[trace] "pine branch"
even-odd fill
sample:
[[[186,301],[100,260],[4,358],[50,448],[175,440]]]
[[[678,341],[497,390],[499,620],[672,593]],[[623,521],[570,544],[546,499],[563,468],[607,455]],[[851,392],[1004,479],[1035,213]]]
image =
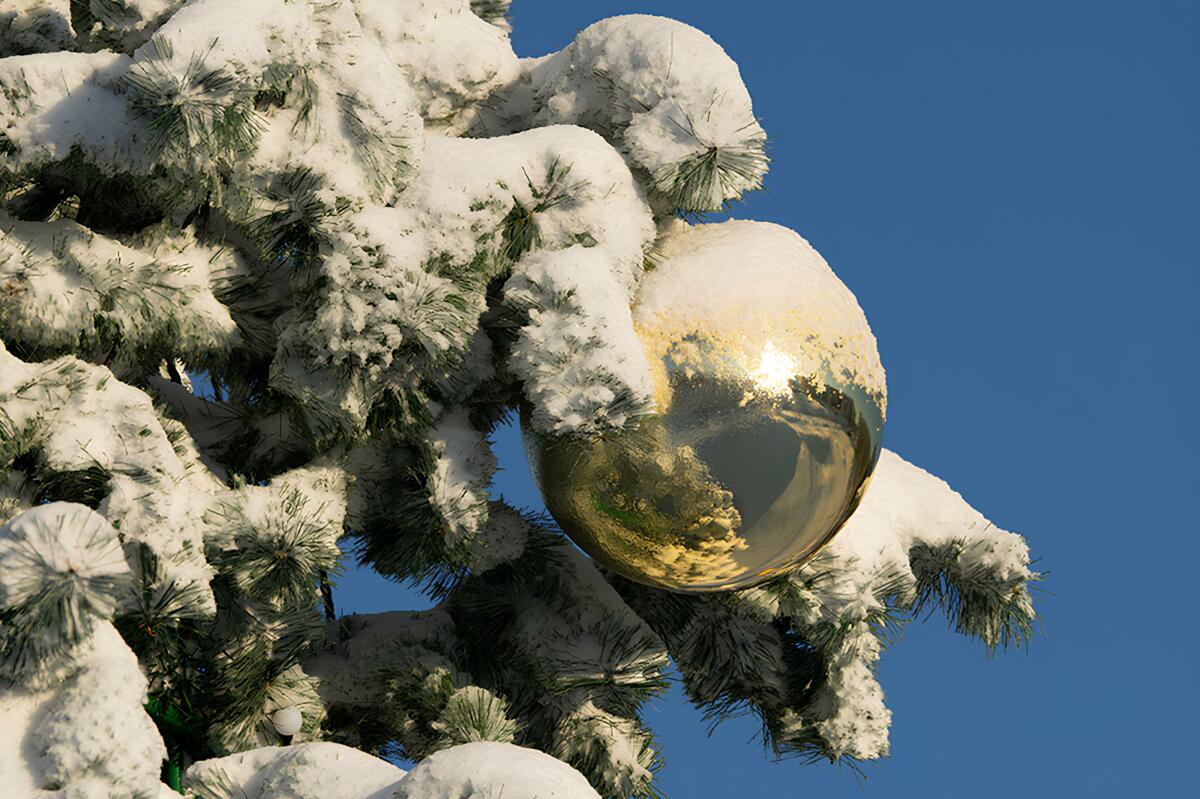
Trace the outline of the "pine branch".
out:
[[[37,684],[90,635],[96,623],[110,618],[128,579],[128,571],[115,530],[99,515],[81,505],[57,502],[30,509],[0,528],[0,677],[25,684]]]

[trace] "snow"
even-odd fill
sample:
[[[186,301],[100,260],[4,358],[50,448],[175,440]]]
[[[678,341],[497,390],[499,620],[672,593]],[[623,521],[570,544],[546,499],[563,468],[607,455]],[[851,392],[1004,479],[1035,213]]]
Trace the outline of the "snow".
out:
[[[54,795],[41,787],[45,784],[38,763],[40,756],[39,743],[35,738],[35,731],[43,726],[48,708],[58,689],[52,688],[36,690],[0,684],[0,717],[3,721],[5,734],[0,735],[0,782],[11,795],[23,799],[47,799]]]
[[[438,380],[445,363],[463,359],[455,382],[474,387],[481,378],[469,353],[476,347],[478,318],[484,309],[487,271],[464,280],[431,273],[438,264],[468,265],[481,253],[495,260],[501,244],[496,235],[515,203],[532,210],[541,244],[514,264],[508,302],[538,311],[522,334],[521,353],[509,363],[535,398],[570,392],[575,399],[536,414],[549,427],[583,428],[620,423],[625,417],[610,405],[626,382],[638,396],[648,396],[648,372],[637,349],[629,350],[628,305],[641,274],[643,253],[655,234],[651,213],[621,156],[598,135],[576,127],[552,127],[488,140],[425,137],[422,166],[394,207],[369,207],[342,220],[321,267],[323,286],[315,304],[292,317],[281,335],[272,374],[274,386],[348,429],[363,424],[369,404],[385,386],[403,389],[422,373]],[[573,322],[572,337],[591,342],[587,353],[573,353],[569,340],[545,347],[556,335],[554,305],[568,294],[586,313]],[[329,370],[337,364],[356,367],[356,380],[345,381]],[[538,206],[550,190],[561,192],[562,200]],[[329,349],[308,355],[312,341],[329,342]],[[610,342],[610,328],[627,331],[624,339]]]
[[[17,150],[15,154],[8,154],[0,146],[0,166],[17,172],[66,158],[73,147],[79,147],[87,160],[106,172],[143,169],[147,164],[142,148],[142,126],[113,86],[132,64],[128,56],[104,51],[95,53],[60,52],[10,57],[0,61],[0,131]]]
[[[636,300],[634,323],[656,366],[668,347],[694,331],[731,351],[757,350],[760,343],[768,347],[764,355],[793,360],[792,373],[808,377],[818,384],[831,376],[840,386],[859,386],[886,407],[886,383],[875,340],[863,312],[851,293],[807,241],[789,229],[771,223],[731,220],[719,223],[690,225],[678,223],[658,241],[661,263],[644,280]],[[741,365],[749,372],[764,365],[757,361]],[[695,330],[696,320],[705,320],[705,329]]]
[[[344,4],[317,30],[325,40],[337,42],[335,49],[303,64],[313,82],[312,109],[306,112],[302,107],[277,115],[271,127],[287,147],[273,150],[264,139],[256,156],[256,166],[275,165],[281,171],[304,168],[324,177],[329,185],[321,193],[330,209],[337,209],[339,199],[357,206],[367,200],[382,203],[393,203],[408,174],[420,163],[422,122],[418,114],[419,104],[403,73],[378,42],[363,36],[350,4]]]
[[[558,590],[542,593],[535,583],[523,588],[513,602],[519,610],[508,634],[529,662],[547,665],[536,677],[535,690],[540,691],[556,724],[551,752],[564,759],[576,757],[596,764],[588,777],[601,781],[608,793],[625,796],[646,785],[655,753],[648,733],[635,718],[606,711],[594,702],[595,695],[585,687],[599,676],[601,681],[614,680],[614,672],[626,673],[639,682],[665,672],[668,663],[665,646],[654,632],[626,604],[598,570],[596,564],[574,548],[564,545],[555,553]],[[605,642],[619,639],[627,649],[618,655]]]
[[[185,4],[186,0],[109,0],[109,2],[90,2],[87,8],[96,21],[90,33],[93,38],[115,45],[112,49],[130,50],[142,44],[166,18]]]
[[[486,524],[488,507],[488,491],[496,466],[496,460],[485,437],[472,427],[466,410],[457,410],[447,413],[435,426],[429,436],[429,444],[434,456],[434,463],[428,479],[430,501],[446,525],[448,544],[474,538]]]
[[[480,19],[471,10],[469,0],[410,0],[398,3],[393,0],[355,0],[354,5],[365,34],[378,39],[389,56],[407,75],[418,96],[421,114],[431,129],[452,136],[461,135],[471,126],[477,106],[497,89],[515,79],[519,73],[518,61],[505,31]]]
[[[891,712],[885,707],[883,692],[873,674],[882,646],[870,623],[871,615],[881,612],[889,598],[897,597],[902,605],[914,601],[919,577],[931,578],[930,568],[946,568],[949,579],[964,575],[997,601],[1011,603],[1013,614],[1031,621],[1034,615],[1026,583],[1037,576],[1029,569],[1028,548],[1022,537],[996,527],[941,480],[884,449],[862,503],[827,548],[815,560],[787,577],[793,594],[772,607],[776,614],[792,618],[801,629],[841,629],[823,653],[828,660],[827,681],[810,705],[792,718],[793,729],[815,728],[832,757],[876,758],[887,755]],[[955,554],[949,564],[923,564],[921,551],[949,546]],[[960,631],[978,633],[989,647],[1004,643],[1000,630],[989,624],[980,629],[960,626]]]
[[[258,115],[259,140],[248,163],[257,181],[265,186],[274,174],[306,168],[325,178],[331,208],[336,197],[391,202],[396,187],[387,162],[397,153],[410,165],[419,161],[420,121],[417,102],[403,73],[375,38],[365,37],[349,0],[327,4],[273,0],[196,0],[181,7],[131,57],[116,52],[58,53],[7,58],[0,66],[0,117],[7,121],[5,132],[18,153],[0,156],[0,164],[19,169],[65,158],[74,145],[102,169],[143,171],[150,166],[144,120],[132,108],[145,106],[143,114],[156,119],[165,108],[186,108],[194,120],[209,119],[213,109],[247,104],[256,89],[284,80],[292,98],[289,107]],[[137,40],[177,3],[160,0],[142,0],[125,15],[102,15],[107,34],[129,44]],[[211,168],[195,159],[212,145],[204,130],[193,126],[185,133],[184,153],[159,152],[155,158],[189,174]],[[197,80],[208,69],[231,79],[223,83]],[[471,15],[470,19],[489,32],[498,30]],[[245,201],[235,193],[226,199],[235,205]],[[310,92],[291,91],[306,81]]]
[[[575,123],[602,132],[621,148],[633,167],[660,181],[675,182],[677,166],[714,150],[742,152],[755,165],[743,174],[730,173],[707,201],[687,210],[717,210],[727,201],[759,187],[766,169],[765,134],[754,117],[751,100],[735,63],[711,37],[676,20],[646,15],[629,15],[605,19],[588,27],[566,48],[532,65],[530,74],[536,125]]]
[[[480,574],[503,563],[515,560],[524,553],[529,533],[529,524],[518,512],[502,502],[492,502],[489,507],[487,523],[480,540],[473,550],[473,559],[470,565],[472,573]]]
[[[241,549],[255,552],[274,551],[277,559],[286,557],[295,563],[300,577],[286,580],[256,558],[245,564],[234,563],[225,568],[225,573],[245,596],[281,607],[311,599],[312,581],[318,569],[332,570],[341,553],[337,543],[342,534],[346,505],[345,473],[340,467],[315,463],[275,476],[266,486],[249,485],[213,496],[211,508],[202,514],[205,543],[209,552],[231,557]]]
[[[170,51],[164,59],[162,49],[147,45],[135,52],[135,62],[142,63],[151,60],[178,77],[188,74],[194,58],[202,68],[228,70],[245,77],[258,76],[272,63],[315,63],[320,57],[316,39],[318,28],[313,23],[314,11],[311,3],[282,0],[257,0],[253,2],[238,0],[197,0],[186,4],[158,29],[157,36],[170,44]]]
[[[236,268],[234,253],[198,243],[189,230],[159,236],[153,234],[140,250],[92,232],[67,218],[45,223],[14,221],[0,212],[0,277],[8,300],[0,314],[0,334],[10,341],[19,341],[52,351],[98,344],[100,320],[121,330],[122,346],[131,349],[165,343],[177,353],[196,357],[229,348],[237,341],[237,329],[228,309],[213,296],[211,275]]]
[[[103,624],[97,627],[92,643],[92,652],[84,656],[82,669],[52,703],[45,722],[35,733],[45,746],[42,764],[47,781],[58,784],[68,784],[85,779],[94,779],[135,792],[153,790],[159,779],[160,764],[165,756],[165,748],[155,725],[142,709],[147,697],[147,685],[134,656],[111,625]]]
[[[97,622],[108,622],[128,584],[130,575],[116,532],[105,519],[87,507],[76,503],[56,502],[28,509],[0,528],[0,607],[7,615],[4,623],[12,625],[6,635],[0,628],[0,646],[12,657],[0,663],[0,680],[35,689],[57,684],[76,667],[79,643],[91,635]]]
[[[264,747],[195,763],[186,771],[184,783],[192,791],[206,789],[211,792],[202,795],[230,796],[236,795],[245,799],[391,799],[406,772],[385,761],[349,747],[329,742],[311,742],[283,747]]]
[[[330,569],[341,554],[337,542],[342,535],[346,506],[346,480],[344,471],[340,467],[315,463],[275,476],[267,485],[247,485],[213,496],[212,507],[202,516],[205,524],[205,542],[210,551],[234,552],[247,547],[297,548],[308,563],[327,563]],[[262,596],[257,583],[262,577],[261,566],[230,568],[227,573],[244,593],[262,601],[282,603],[298,598],[289,594]]]
[[[507,302],[529,308],[529,321],[509,356],[509,368],[523,381],[525,393],[532,405],[531,424],[536,431],[550,433],[587,433],[622,427],[631,417],[648,409],[653,395],[652,372],[634,332],[627,288],[613,272],[610,259],[604,251],[578,246],[563,251],[531,253],[506,285]]]
[[[411,226],[425,238],[427,253],[448,253],[454,261],[467,261],[477,253],[480,236],[493,233],[516,202],[529,209],[539,204],[533,191],[547,188],[552,169],[567,170],[560,184],[567,199],[536,213],[542,250],[559,250],[590,238],[613,258],[613,267],[622,285],[631,288],[640,274],[642,250],[655,235],[651,218],[635,181],[618,152],[595,133],[571,126],[558,126],[490,139],[467,139],[427,136],[424,150],[426,159],[401,201],[414,217]]]
[[[496,796],[505,799],[599,799],[599,795],[582,775],[563,762],[539,751],[498,742],[474,742],[460,745],[438,752],[417,764],[397,787],[396,799],[491,799]]]
[[[0,688],[6,735],[0,737],[0,790],[67,799],[157,795],[162,742],[143,710],[147,682],[108,619],[118,600],[106,584],[129,575],[114,529],[132,553],[142,543],[158,555],[167,580],[200,588],[202,612],[215,612],[207,553],[219,558],[293,520],[312,527],[311,562],[335,561],[345,523],[353,530],[399,468],[416,468],[451,543],[467,541],[473,575],[514,560],[548,535],[506,505],[487,501],[496,459],[470,419],[488,417],[486,387],[506,398],[519,384],[536,435],[600,435],[662,405],[654,390],[661,346],[697,331],[723,343],[756,343],[748,370],[776,389],[793,373],[862,388],[884,406],[886,385],[874,338],[858,303],[806,240],[779,225],[737,221],[689,226],[672,215],[719,208],[763,183],[766,139],[736,65],[709,36],[676,21],[636,14],[592,24],[559,53],[517,60],[504,27],[479,17],[507,5],[463,0],[126,0],[90,4],[99,24],[75,33],[67,0],[15,0],[0,11],[0,54],[58,48],[108,51],[18,55],[0,59],[0,172],[17,181],[56,161],[67,177],[88,168],[134,175],[152,196],[174,196],[164,222],[133,235],[99,235],[68,219],[30,223],[0,217],[0,335],[14,351],[81,355],[27,364],[0,344],[0,414],[44,472],[101,471],[106,495],[95,511],[65,503],[39,507],[24,472],[0,473],[0,538],[0,605],[22,604],[48,577],[98,585],[74,624],[91,636],[46,666],[41,684]],[[331,705],[370,715],[387,696],[386,674],[416,670],[453,683],[456,711],[487,706],[499,725],[501,697],[543,691],[547,748],[579,764],[609,794],[644,790],[655,754],[636,715],[621,716],[579,677],[651,685],[667,664],[666,647],[585,557],[563,544],[543,584],[518,587],[506,639],[539,668],[519,685],[472,687],[450,657],[463,646],[447,609],[347,617],[330,630],[330,646],[277,677],[257,713],[209,730],[211,743],[226,750],[277,742],[270,713],[295,705],[304,724],[294,747],[265,747],[193,765],[188,780],[214,793],[273,799],[597,798],[584,776],[549,755],[504,743],[475,742],[437,752],[407,775],[383,761],[332,743],[309,743]],[[1022,538],[994,527],[940,481],[885,450],[867,496],[839,535],[815,561],[778,583],[719,599],[701,619],[742,650],[721,662],[762,666],[739,677],[781,707],[772,719],[782,741],[821,739],[823,753],[864,758],[887,754],[890,716],[874,671],[881,650],[876,625],[890,605],[908,606],[941,575],[982,595],[954,621],[994,647],[1031,616],[1028,552]],[[163,419],[148,394],[116,378],[158,370],[157,357],[217,364],[240,346],[270,363],[270,386],[289,400],[281,410],[207,401],[153,376],[147,382],[186,422]],[[827,678],[807,706],[784,708],[786,668],[774,619],[786,618],[821,651]],[[263,485],[228,487],[216,446],[255,436],[254,458],[280,469],[316,448],[329,451]],[[389,390],[420,404],[403,441],[365,433],[371,405]],[[317,257],[263,264],[273,233],[300,227],[312,235]],[[116,325],[126,347],[102,367],[95,326]],[[219,301],[258,281],[263,291],[232,310]],[[148,122],[182,120],[170,141],[155,141]],[[248,569],[228,568],[227,579],[247,592],[259,585]],[[177,226],[203,200],[204,235]],[[605,636],[616,629],[637,655],[615,655]],[[222,229],[241,256],[206,243]],[[494,352],[480,317],[503,332]],[[273,610],[296,597],[257,597]],[[699,669],[688,678],[727,680]]]
[[[348,616],[340,620],[347,632],[345,638],[326,652],[315,655],[304,662],[306,671],[318,681],[318,691],[326,705],[343,704],[362,707],[370,707],[379,704],[386,689],[377,676],[410,663],[413,658],[424,660],[431,668],[449,667],[449,661],[436,653],[440,643],[452,641],[454,626],[447,611],[437,608],[424,612],[391,612]]]
[[[34,599],[50,585],[71,586],[71,594],[81,599],[66,605],[75,615],[67,621],[70,630],[88,630],[94,618],[107,619],[116,608],[115,596],[104,588],[119,585],[129,572],[116,532],[104,518],[85,506],[75,503],[56,502],[29,509],[0,528],[0,607],[11,608],[22,605]],[[80,588],[94,583],[98,588]]]
[[[587,759],[595,755],[598,748],[604,754],[598,759],[601,764],[597,774],[605,786],[614,786],[617,795],[632,795],[638,786],[649,784],[653,776],[651,766],[656,754],[653,748],[645,746],[649,737],[635,719],[623,717],[599,708],[590,700],[586,700],[568,715],[559,733],[559,742],[554,754],[564,760]]]
[[[75,665],[58,684],[40,691],[0,685],[0,715],[4,720],[5,735],[0,735],[0,782],[7,795],[24,799],[125,799],[160,795],[159,767],[167,752],[156,727],[143,710],[148,688],[135,657],[109,622],[102,622],[75,654]]]
[[[394,156],[415,164],[421,124],[407,79],[377,41],[363,35],[353,4],[346,0],[325,4],[276,0],[197,0],[186,5],[158,30],[155,40],[137,50],[131,72],[167,93],[154,101],[166,103],[174,96],[196,101],[199,111],[209,102],[224,105],[248,101],[249,95],[264,85],[286,90],[285,107],[258,114],[257,121],[261,128],[249,167],[262,192],[275,176],[306,169],[324,180],[322,201],[331,210],[339,200],[391,202],[396,186]],[[201,67],[220,70],[234,80],[216,90],[190,83]],[[170,44],[165,53],[156,41]]]
[[[507,702],[486,689],[472,684],[457,689],[448,697],[438,720],[432,723],[431,727],[440,733],[443,740],[457,744],[481,741],[511,743],[519,727],[507,714]]]
[[[215,528],[209,532],[207,539],[210,546],[236,546],[227,523],[236,518],[239,527],[244,526],[268,535],[294,527],[317,533],[323,533],[324,546],[330,549],[336,559],[336,541],[341,536],[346,507],[345,473],[339,466],[314,462],[308,466],[287,471],[275,477],[266,485],[249,485],[219,494],[219,508],[209,514],[209,522]]]
[[[1020,536],[1000,529],[973,508],[943,480],[909,463],[886,448],[881,455],[869,488],[861,504],[829,548],[831,554],[853,562],[858,575],[880,572],[881,563],[906,563],[908,553],[918,544],[934,547],[964,540],[975,546],[969,556],[973,562],[985,568],[1001,581],[1028,578],[1031,574],[1028,565],[1028,547]]]
[[[0,413],[6,414],[14,429],[33,429],[41,464],[58,473],[99,467],[110,474],[109,493],[98,510],[129,540],[144,543],[160,557],[169,578],[198,586],[209,612],[214,609],[209,583],[212,572],[205,560],[202,527],[196,523],[214,493],[222,489],[219,482],[184,449],[176,451],[160,422],[149,396],[115,379],[109,369],[67,357],[42,363],[27,364],[10,355],[0,343]]]
[[[629,339],[610,341],[628,326],[628,306],[641,275],[643,254],[655,234],[651,215],[637,185],[618,153],[597,135],[578,128],[559,126],[491,139],[428,139],[425,164],[406,195],[413,198],[414,227],[426,237],[428,253],[448,253],[453,260],[468,260],[479,249],[479,235],[497,230],[515,203],[526,209],[538,209],[541,194],[556,186],[565,199],[533,213],[541,243],[516,263],[505,290],[507,301],[517,307],[534,309],[508,366],[522,379],[535,408],[535,422],[549,429],[577,429],[621,423],[625,417],[609,406],[618,391],[601,384],[606,376],[641,397],[647,394],[648,374],[637,350],[628,349]],[[584,312],[572,320],[569,342],[560,336],[555,308],[566,296]],[[563,394],[571,396],[555,408],[541,402]],[[586,354],[571,348],[571,341],[592,342]]]
[[[194,790],[205,788],[217,795],[237,795],[249,799],[473,799],[600,799],[583,776],[566,764],[539,751],[499,742],[473,742],[447,748],[418,763],[408,774],[385,761],[336,743],[321,742],[285,747],[265,747],[191,765],[185,776],[185,785]]]
[[[364,371],[371,383],[385,380],[389,370],[403,374],[409,360],[397,357],[399,350],[414,350],[434,359],[469,348],[477,318],[485,308],[482,290],[465,291],[452,280],[423,270],[420,265],[432,257],[420,236],[401,235],[408,230],[402,210],[371,206],[349,220],[332,237],[332,246],[320,269],[325,283],[313,319],[291,333],[325,343],[327,347],[313,357],[323,366],[346,366]],[[449,301],[453,298],[461,298],[460,308]]]
[[[36,53],[68,49],[74,44],[74,33],[71,23],[70,0],[7,0],[0,12],[0,57],[24,53]]]

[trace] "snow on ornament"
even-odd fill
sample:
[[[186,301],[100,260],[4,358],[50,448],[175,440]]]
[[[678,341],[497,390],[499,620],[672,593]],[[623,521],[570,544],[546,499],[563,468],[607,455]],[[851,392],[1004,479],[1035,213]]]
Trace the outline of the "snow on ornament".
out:
[[[855,298],[812,247],[793,231],[768,223],[729,221],[691,226],[679,222],[661,242],[662,262],[645,276],[633,308],[633,322],[653,376],[653,410],[619,430],[590,437],[549,434],[533,429],[528,406],[522,412],[526,452],[548,509],[574,542],[612,571],[643,584],[685,592],[747,588],[807,562],[829,542],[858,506],[879,455],[886,403],[886,385],[874,338]]]

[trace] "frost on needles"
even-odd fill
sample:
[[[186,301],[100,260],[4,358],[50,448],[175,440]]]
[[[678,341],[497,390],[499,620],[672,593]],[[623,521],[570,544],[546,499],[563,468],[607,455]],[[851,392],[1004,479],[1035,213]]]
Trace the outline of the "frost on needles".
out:
[[[762,185],[766,141],[735,63],[705,34],[670,19],[634,15],[599,21],[559,52],[529,60],[513,55],[504,0],[15,0],[0,10],[0,708],[0,783],[17,796],[166,797],[160,765],[196,797],[458,796],[464,774],[510,799],[555,789],[564,797],[653,797],[662,753],[639,711],[677,665],[690,698],[717,719],[742,708],[759,715],[770,751],[807,758],[862,760],[887,755],[889,714],[873,669],[892,630],[915,612],[941,607],[954,628],[994,648],[1023,643],[1033,624],[1027,547],[1019,536],[996,529],[941,481],[885,451],[867,497],[833,545],[806,567],[749,591],[699,597],[664,594],[605,574],[568,544],[550,522],[488,498],[495,465],[488,433],[523,400],[536,430],[566,436],[601,436],[654,407],[650,373],[629,309],[645,270],[661,258],[689,257],[737,290],[736,262],[707,263],[689,222]],[[329,579],[347,550],[389,577],[418,582],[441,602],[433,610],[330,618]],[[285,749],[270,716],[284,707],[300,708],[304,725]],[[775,225],[737,228],[767,252]],[[371,755],[421,759],[410,775]]]

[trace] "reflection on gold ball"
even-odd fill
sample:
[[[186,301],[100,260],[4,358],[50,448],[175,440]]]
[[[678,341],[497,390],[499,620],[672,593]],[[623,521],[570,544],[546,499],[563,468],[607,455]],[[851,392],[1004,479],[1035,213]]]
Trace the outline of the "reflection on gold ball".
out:
[[[854,298],[809,244],[789,230],[765,223],[729,222],[676,229],[664,244],[664,262],[644,279],[634,310],[635,325],[654,375],[655,411],[620,430],[591,440],[532,431],[527,408],[522,416],[527,453],[548,509],[574,542],[612,571],[635,581],[676,591],[695,592],[749,587],[810,560],[842,526],[859,503],[880,451],[886,392],[874,339]]]

